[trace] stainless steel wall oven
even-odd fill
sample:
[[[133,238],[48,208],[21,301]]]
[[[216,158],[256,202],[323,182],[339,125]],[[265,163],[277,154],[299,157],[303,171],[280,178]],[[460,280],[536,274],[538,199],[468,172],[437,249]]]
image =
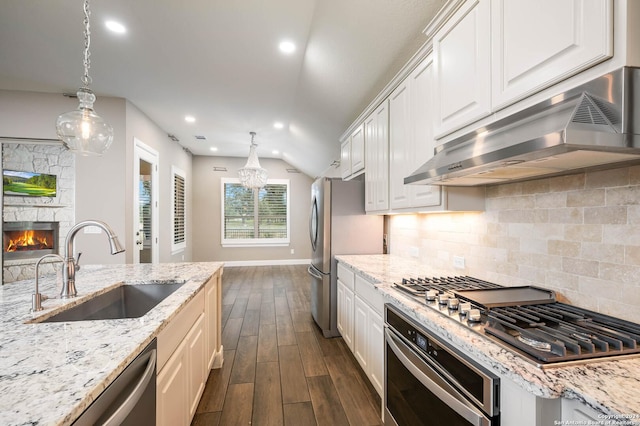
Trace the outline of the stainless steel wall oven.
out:
[[[385,405],[384,420],[386,425],[475,426],[499,426],[500,381],[498,377],[428,331],[392,305],[385,304],[385,388],[384,393]]]

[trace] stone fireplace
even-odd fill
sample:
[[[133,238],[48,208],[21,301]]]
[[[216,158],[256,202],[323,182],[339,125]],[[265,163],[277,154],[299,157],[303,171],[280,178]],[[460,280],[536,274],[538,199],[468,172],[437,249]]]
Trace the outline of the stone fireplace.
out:
[[[3,142],[2,147],[2,164],[4,169],[51,174],[57,176],[57,192],[55,197],[30,197],[11,195],[3,195],[2,210],[2,218],[3,250],[2,254],[3,274],[3,284],[21,280],[32,280],[35,276],[35,263],[43,254],[54,253],[59,254],[64,244],[64,239],[75,222],[75,157],[60,144],[52,143],[13,143]],[[59,269],[59,263],[47,259],[40,266],[40,275],[50,274]],[[9,249],[10,241],[20,240],[20,247],[13,251],[13,246]],[[36,237],[35,232],[46,232],[46,237]],[[27,235],[21,235],[24,231],[27,231]],[[29,231],[35,231],[32,236]]]

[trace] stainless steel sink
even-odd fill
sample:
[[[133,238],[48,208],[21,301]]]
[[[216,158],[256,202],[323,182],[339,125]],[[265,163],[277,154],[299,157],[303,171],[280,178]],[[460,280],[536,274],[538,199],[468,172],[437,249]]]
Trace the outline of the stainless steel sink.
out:
[[[43,320],[38,322],[63,322],[97,320],[132,318],[137,318],[144,315],[183,285],[186,281],[169,281],[160,283],[130,284],[124,284],[111,290]]]

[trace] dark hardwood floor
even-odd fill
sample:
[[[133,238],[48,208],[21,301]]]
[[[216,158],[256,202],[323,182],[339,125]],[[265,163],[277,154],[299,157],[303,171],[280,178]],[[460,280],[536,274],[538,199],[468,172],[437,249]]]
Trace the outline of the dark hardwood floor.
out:
[[[310,308],[310,283],[305,266],[266,266],[262,267],[229,267],[224,270],[222,283],[224,366],[220,369],[212,370],[192,425],[376,425],[380,425],[380,398],[372,387],[342,338],[325,339],[311,317]]]

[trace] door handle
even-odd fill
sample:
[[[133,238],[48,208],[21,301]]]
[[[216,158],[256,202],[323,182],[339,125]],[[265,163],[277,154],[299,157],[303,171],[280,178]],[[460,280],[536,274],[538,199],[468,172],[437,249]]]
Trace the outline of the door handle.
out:
[[[315,267],[314,269],[313,265],[309,265],[307,272],[312,276],[318,279],[322,280],[323,278],[322,276],[317,273]]]

